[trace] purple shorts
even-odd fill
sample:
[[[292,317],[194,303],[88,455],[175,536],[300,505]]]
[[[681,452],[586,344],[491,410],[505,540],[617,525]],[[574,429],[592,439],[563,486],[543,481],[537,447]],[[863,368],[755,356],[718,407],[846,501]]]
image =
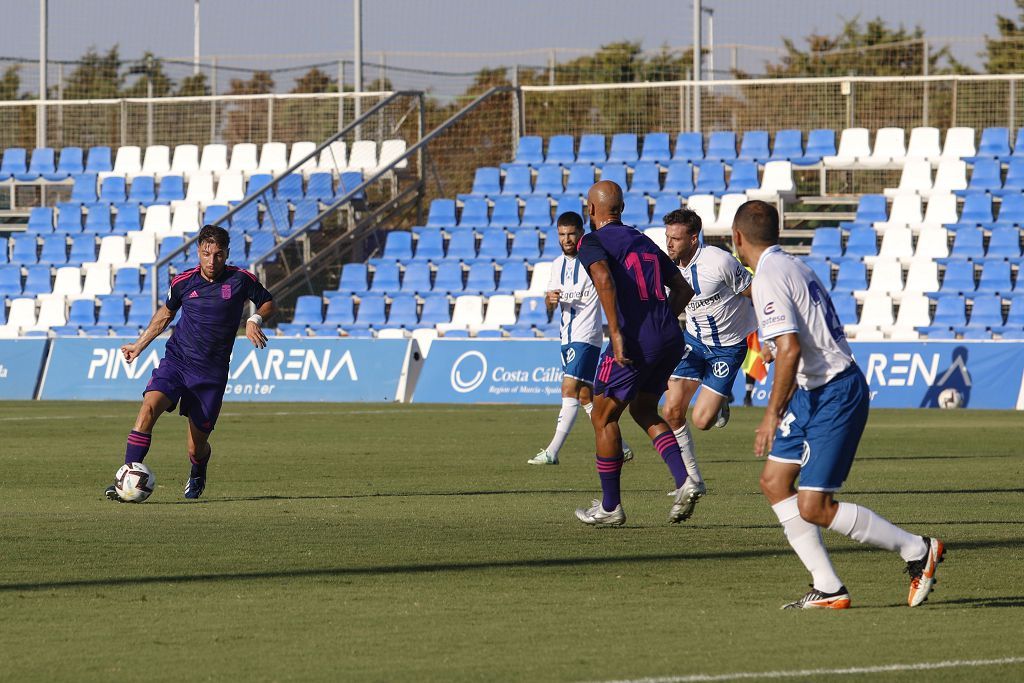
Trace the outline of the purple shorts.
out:
[[[170,359],[164,358],[153,372],[150,380],[143,394],[152,391],[159,391],[168,397],[172,403],[166,412],[172,412],[180,402],[180,415],[189,417],[193,424],[201,431],[209,434],[214,429],[222,404],[227,379],[212,378],[192,372]]]
[[[659,396],[667,390],[668,381],[683,355],[686,347],[681,334],[678,343],[665,348],[658,354],[652,357],[630,357],[634,364],[624,367],[616,364],[610,343],[603,353],[599,363],[594,385],[594,395],[602,394],[628,404],[638,393],[645,393]]]

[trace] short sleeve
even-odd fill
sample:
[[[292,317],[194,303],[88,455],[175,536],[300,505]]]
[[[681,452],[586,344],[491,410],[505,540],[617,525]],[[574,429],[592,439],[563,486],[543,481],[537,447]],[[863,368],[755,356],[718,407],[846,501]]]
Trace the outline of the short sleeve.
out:
[[[251,283],[249,296],[248,298],[255,304],[257,308],[269,301],[273,299],[271,294],[257,279],[253,278]]]
[[[792,294],[788,289],[784,281],[772,281],[762,275],[754,279],[753,286],[753,301],[758,318],[759,329],[763,340],[769,340],[784,334],[798,332],[798,320]]]
[[[182,287],[182,283],[174,284],[172,283],[168,290],[165,304],[168,309],[172,311],[176,311],[181,308],[182,302],[181,293]]]
[[[552,291],[560,288],[559,276],[560,270],[559,265],[565,261],[560,258],[552,262],[552,266],[550,270],[548,283],[547,287],[547,291]]]
[[[578,249],[578,257],[580,261],[588,270],[592,264],[602,260],[611,261],[610,256],[598,239],[595,233],[588,233],[581,238]]]
[[[730,285],[734,293],[739,294],[751,286],[752,278],[750,274],[740,261],[733,257],[732,260],[730,278]]]

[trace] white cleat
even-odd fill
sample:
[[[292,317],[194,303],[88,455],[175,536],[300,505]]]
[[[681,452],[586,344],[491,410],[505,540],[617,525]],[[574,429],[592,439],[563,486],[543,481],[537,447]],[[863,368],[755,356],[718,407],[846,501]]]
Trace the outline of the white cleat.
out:
[[[537,465],[557,465],[560,464],[556,455],[552,455],[545,450],[547,449],[543,449],[536,455],[527,461],[528,464]]]
[[[626,516],[620,503],[613,511],[605,511],[602,506],[601,501],[594,499],[589,509],[577,509],[575,512],[577,518],[582,522],[592,526],[601,527],[622,526],[626,520]]]
[[[689,519],[692,515],[699,499],[706,495],[706,486],[703,481],[694,483],[691,478],[687,480],[679,489],[671,492],[667,495],[674,497],[674,503],[670,510],[669,519],[670,523],[677,523]]]
[[[907,571],[910,575],[910,589],[907,604],[911,607],[917,607],[927,600],[937,581],[935,576],[938,565],[943,561],[945,552],[944,543],[939,539],[924,537],[927,551],[924,557],[918,560],[907,562]]]
[[[717,428],[724,428],[729,422],[731,415],[730,405],[725,402],[720,410],[714,426]]]
[[[627,445],[623,444],[623,463],[631,461],[634,457],[634,453],[631,448]]]

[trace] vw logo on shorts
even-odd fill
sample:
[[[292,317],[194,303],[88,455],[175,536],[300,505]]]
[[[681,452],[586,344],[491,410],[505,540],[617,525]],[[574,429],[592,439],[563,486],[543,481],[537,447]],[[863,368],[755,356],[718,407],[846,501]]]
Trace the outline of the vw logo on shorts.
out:
[[[574,348],[570,346],[565,353],[565,360],[566,364],[572,363],[575,359],[576,355],[576,352]]]
[[[712,372],[715,377],[722,378],[727,377],[729,373],[729,366],[727,362],[723,361],[717,361],[712,364]]]
[[[459,356],[453,364],[450,377],[451,385],[454,390],[459,393],[469,393],[480,387],[484,381],[487,371],[487,362],[485,356],[478,351],[468,351]],[[462,374],[465,369],[465,376]]]

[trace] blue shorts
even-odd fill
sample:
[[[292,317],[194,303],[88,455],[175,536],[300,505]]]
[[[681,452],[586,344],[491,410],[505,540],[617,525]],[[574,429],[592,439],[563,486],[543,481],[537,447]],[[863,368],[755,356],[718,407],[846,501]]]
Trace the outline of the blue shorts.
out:
[[[594,394],[603,395],[628,403],[640,392],[659,396],[666,391],[669,379],[685,349],[681,336],[676,344],[669,345],[652,357],[631,357],[632,364],[624,367],[615,362],[610,342],[601,357],[594,385]]]
[[[192,422],[201,432],[210,433],[214,428],[222,405],[227,378],[213,378],[195,373],[171,359],[164,358],[154,370],[143,395],[150,391],[159,391],[168,397],[172,403],[166,412],[172,412],[180,402],[180,415],[189,417]]]
[[[686,350],[681,360],[672,373],[672,377],[701,382],[704,387],[722,396],[730,396],[735,379],[741,368],[747,353],[748,348],[745,340],[737,345],[717,347],[710,347],[685,332]]]
[[[583,342],[574,342],[561,346],[562,365],[565,376],[581,381],[592,386],[593,384],[601,351],[600,347]]]
[[[867,421],[869,409],[869,390],[863,374],[855,364],[824,385],[811,391],[799,389],[795,392],[776,434],[770,460],[801,465],[798,488],[819,491],[836,491],[840,489],[850,471],[858,445]]]

